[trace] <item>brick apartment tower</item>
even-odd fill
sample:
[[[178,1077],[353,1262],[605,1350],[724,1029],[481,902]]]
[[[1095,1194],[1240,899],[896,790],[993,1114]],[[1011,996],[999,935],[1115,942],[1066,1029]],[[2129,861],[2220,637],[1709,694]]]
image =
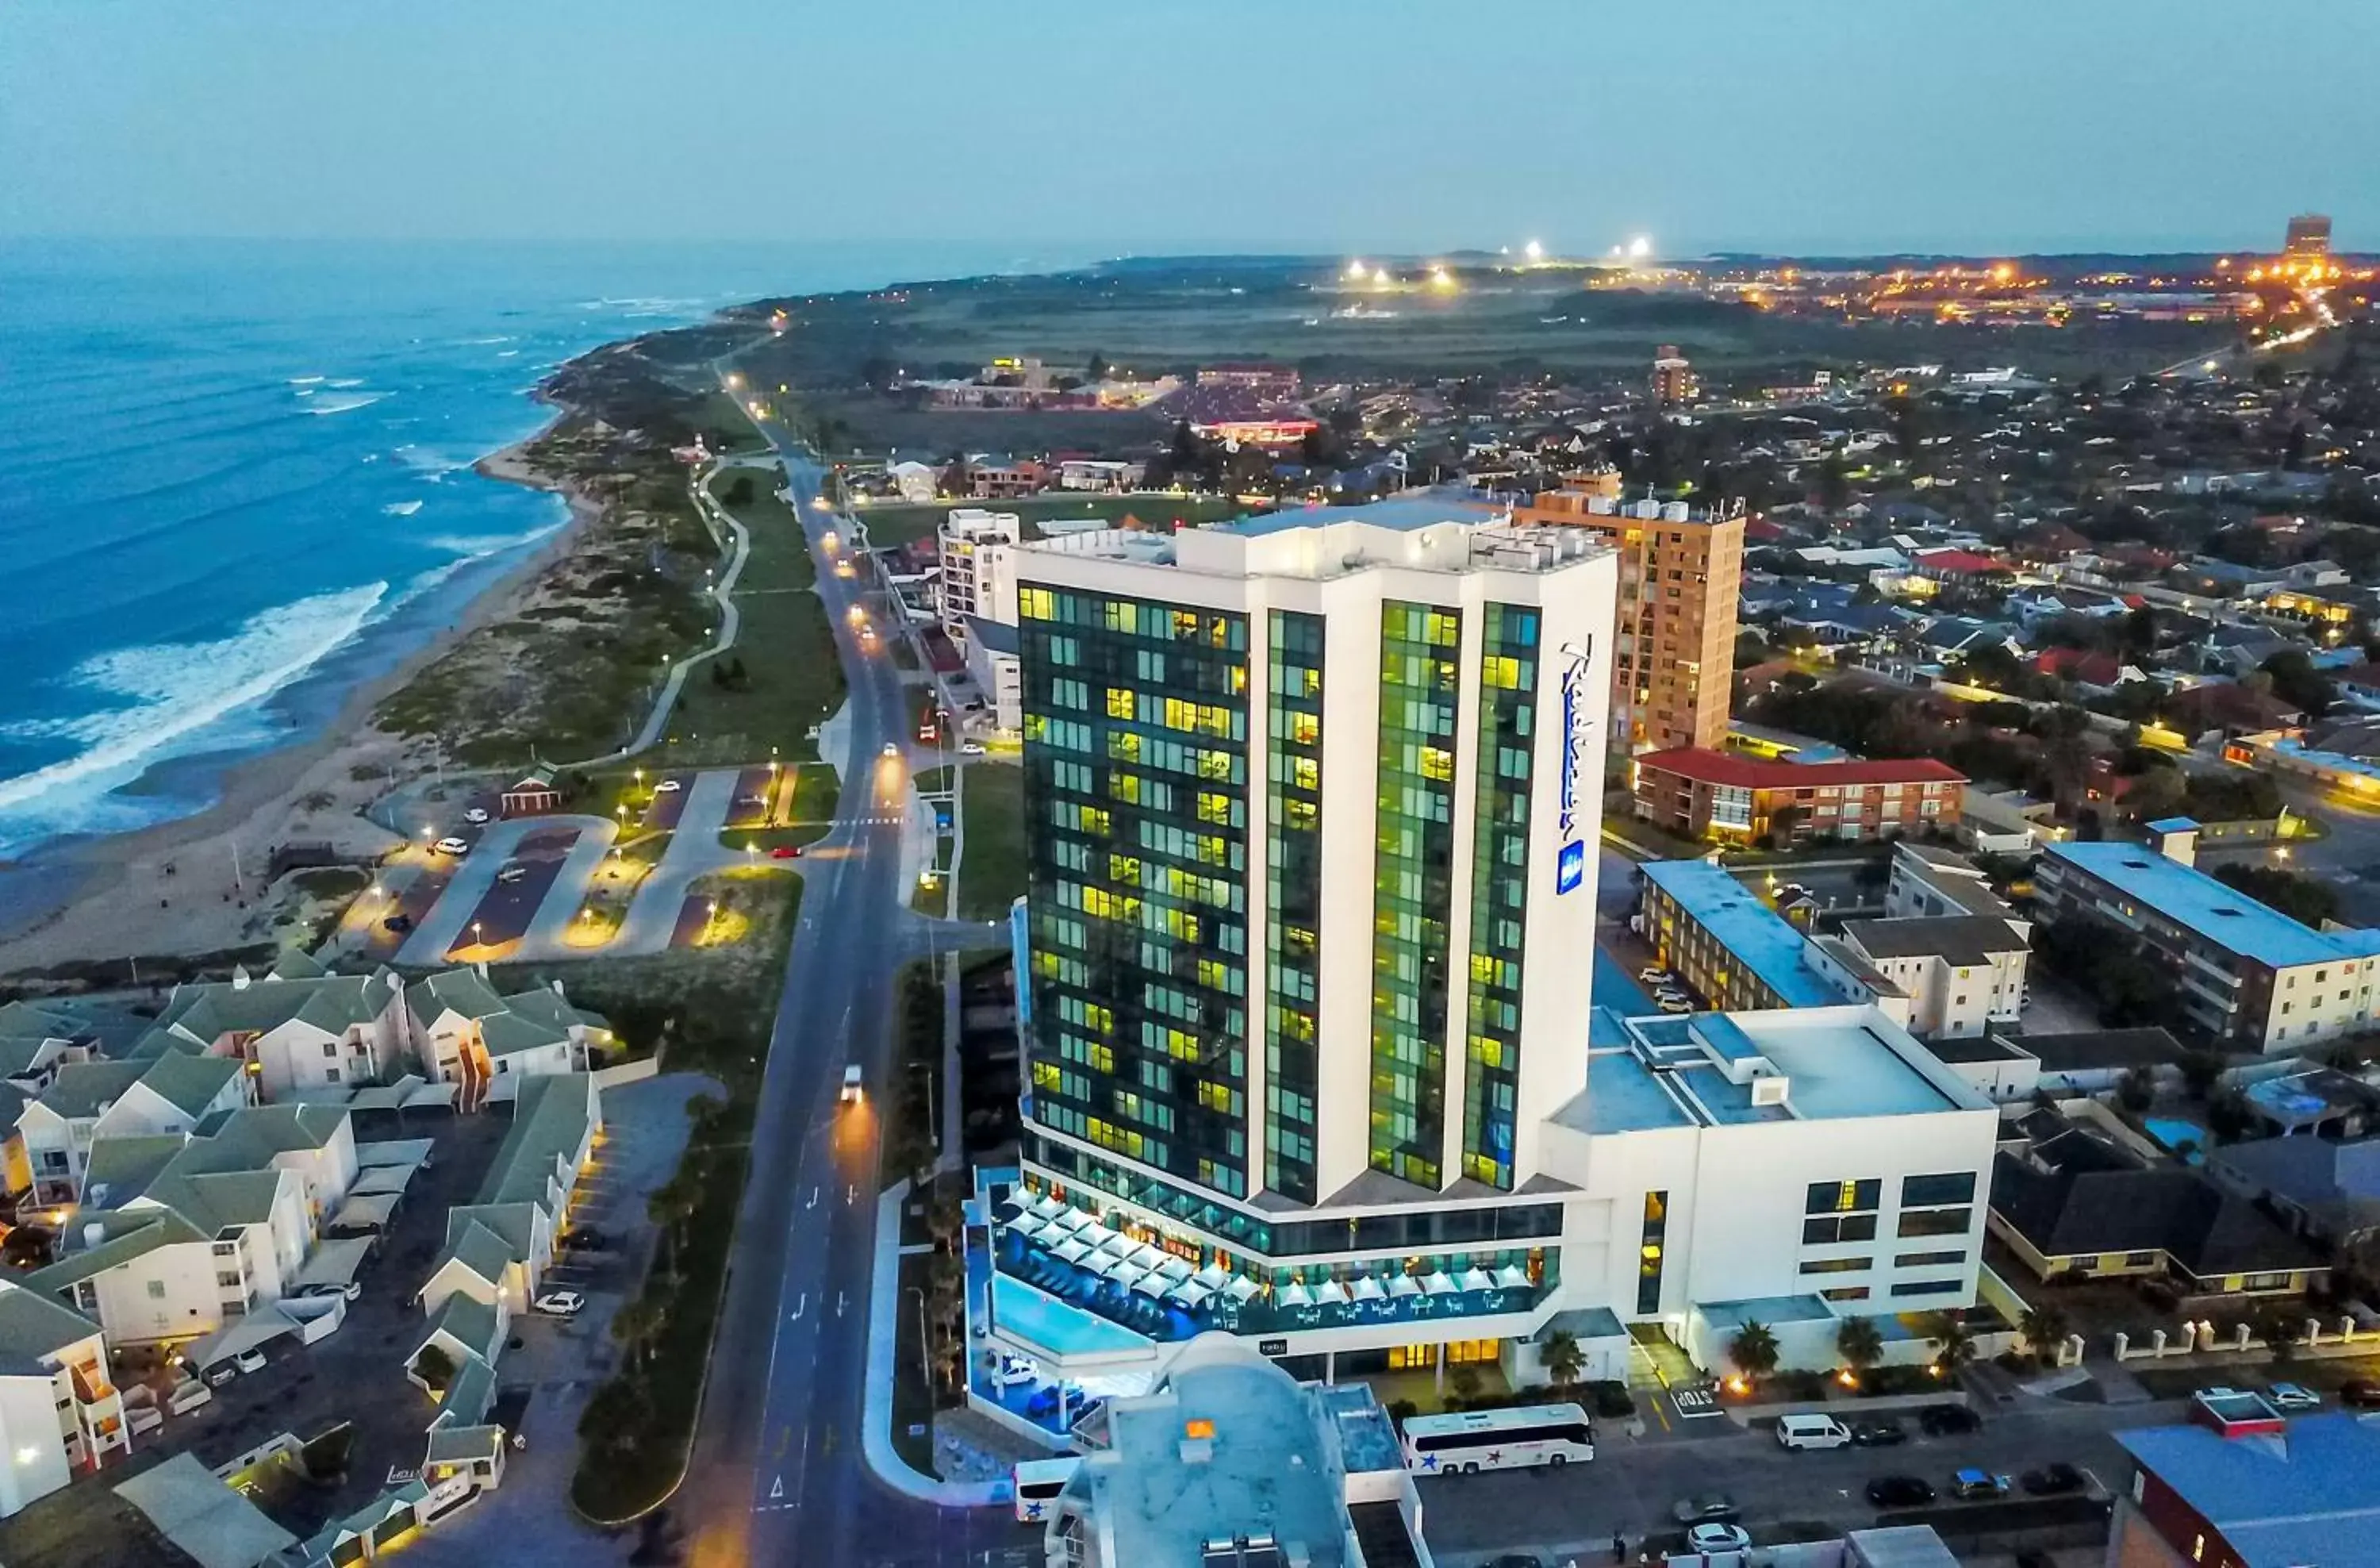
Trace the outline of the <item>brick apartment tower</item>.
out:
[[[1515,523],[1585,527],[1613,541],[1621,555],[1610,729],[1612,749],[1631,753],[1686,747],[1720,749],[1728,735],[1742,563],[1744,518],[1695,518],[1682,503],[1621,504],[1619,474],[1609,469],[1567,479],[1562,489],[1542,492],[1514,513]]]

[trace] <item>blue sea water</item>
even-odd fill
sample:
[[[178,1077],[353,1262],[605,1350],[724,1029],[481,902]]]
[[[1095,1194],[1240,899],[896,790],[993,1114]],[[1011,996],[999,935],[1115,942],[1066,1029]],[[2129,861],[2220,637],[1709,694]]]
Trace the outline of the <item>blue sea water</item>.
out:
[[[205,808],[227,762],[302,737],[328,722],[347,692],[418,646],[565,518],[559,499],[476,475],[473,461],[539,429],[548,415],[528,395],[545,371],[589,347],[758,297],[1046,264],[1009,249],[270,245],[240,242],[159,245],[40,242],[0,245],[0,553],[9,590],[0,622],[0,862],[81,835],[124,832]]]

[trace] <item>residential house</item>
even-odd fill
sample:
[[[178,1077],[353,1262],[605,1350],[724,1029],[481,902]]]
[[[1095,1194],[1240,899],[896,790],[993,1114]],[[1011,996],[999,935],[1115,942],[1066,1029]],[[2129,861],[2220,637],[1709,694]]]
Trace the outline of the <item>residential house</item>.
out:
[[[229,982],[176,986],[158,1021],[158,1030],[141,1049],[163,1051],[180,1039],[211,1055],[229,1057],[250,1064],[261,1100],[271,1102],[327,1089],[344,1092],[356,1085],[381,1082],[409,1066],[413,1059],[404,1008],[405,983],[395,972],[382,967],[367,976],[288,977],[280,970],[257,978],[239,968]]]
[[[2019,1149],[2003,1146],[1996,1161],[1990,1190],[1990,1231],[2040,1279],[2139,1276],[2164,1279],[2192,1302],[2300,1295],[2327,1277],[2327,1267],[2302,1240],[2281,1229],[2246,1198],[2227,1191],[2196,1170],[2171,1161],[2152,1161],[2098,1127],[2040,1110],[2017,1124],[2024,1141]]]
[[[892,464],[886,471],[886,477],[901,501],[914,504],[931,504],[938,496],[941,473],[931,466],[912,460],[905,460]]]
[[[172,1051],[147,1060],[68,1063],[59,1067],[47,1089],[22,1108],[10,1140],[29,1173],[34,1201],[41,1205],[68,1205],[80,1201],[90,1151],[98,1139],[184,1134],[210,1114],[248,1104],[251,1091],[249,1076],[236,1061],[205,1059]]]
[[[431,1316],[457,1290],[487,1304],[503,1301],[509,1311],[523,1312],[535,1297],[566,1216],[568,1200],[602,1126],[600,1090],[592,1075],[581,1073],[539,1076],[524,1081],[513,1101],[513,1124],[473,1202],[450,1209],[445,1246],[417,1297]]]
[[[467,1107],[512,1097],[517,1082],[535,1076],[588,1071],[590,1049],[610,1043],[613,1032],[603,1016],[569,1006],[561,983],[500,997],[480,968],[461,968],[439,972],[413,984],[407,991],[407,1016],[412,1034],[412,1052],[436,1080],[457,1085]]]
[[[2188,1423],[2119,1431],[2114,1435],[2135,1462],[2131,1477],[2117,1480],[2110,1539],[2104,1561],[2113,1568],[2273,1568],[2372,1562],[2380,1538],[2380,1423],[2357,1411],[2319,1412],[2237,1432],[2207,1420],[2202,1405]]]
[[[0,1515],[12,1515],[38,1499],[65,1487],[77,1472],[98,1468],[129,1454],[129,1430],[125,1421],[122,1398],[112,1379],[107,1341],[99,1325],[30,1288],[0,1282],[0,1447],[10,1462],[0,1465]]]
[[[2320,1137],[2282,1136],[2220,1146],[2206,1152],[2208,1174],[2227,1190],[2268,1206],[2297,1231],[2332,1246],[2358,1246],[2380,1232],[2380,1136],[2342,1142]]]

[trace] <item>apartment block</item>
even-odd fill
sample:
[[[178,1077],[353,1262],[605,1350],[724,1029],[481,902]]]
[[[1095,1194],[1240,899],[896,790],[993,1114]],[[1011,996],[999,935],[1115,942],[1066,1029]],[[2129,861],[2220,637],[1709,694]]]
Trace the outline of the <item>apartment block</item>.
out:
[[[106,1340],[97,1324],[30,1288],[0,1282],[0,1441],[10,1461],[0,1468],[0,1515],[9,1515],[67,1485],[77,1475],[128,1455],[130,1445],[121,1393],[113,1383]]]
[[[2301,1051],[2322,1041],[2369,1029],[2380,1015],[2380,930],[2355,929],[2312,930],[2194,868],[2196,824],[2186,818],[2151,823],[2152,845],[2110,842],[2051,844],[2034,868],[2037,906],[2046,920],[2093,920],[2136,936],[2143,953],[2169,969],[2185,1019],[2221,1046],[2269,1052]]]
[[[1643,754],[1633,760],[1635,816],[1682,836],[1739,845],[1767,840],[1785,845],[1823,840],[1872,841],[1948,827],[1959,819],[1966,779],[1949,765],[1930,759],[1816,762],[1768,761],[1697,747]]]
[[[1641,502],[1624,509],[1617,495],[1616,474],[1585,475],[1513,512],[1515,524],[1585,528],[1611,541],[1620,557],[1615,644],[1612,650],[1611,748],[1627,752],[1690,747],[1718,748],[1728,734],[1742,564],[1743,517],[1694,517],[1682,503]]]

